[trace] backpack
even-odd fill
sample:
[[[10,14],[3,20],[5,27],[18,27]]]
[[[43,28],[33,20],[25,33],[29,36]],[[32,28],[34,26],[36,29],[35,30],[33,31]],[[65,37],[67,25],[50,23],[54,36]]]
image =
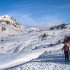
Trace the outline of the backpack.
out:
[[[65,45],[65,51],[68,51],[68,45]]]

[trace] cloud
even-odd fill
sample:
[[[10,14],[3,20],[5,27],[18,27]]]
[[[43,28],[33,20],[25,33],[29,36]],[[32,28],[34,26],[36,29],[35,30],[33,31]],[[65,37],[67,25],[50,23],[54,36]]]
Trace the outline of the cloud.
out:
[[[19,20],[21,24],[25,25],[24,26],[29,28],[30,27],[45,28],[55,25],[63,23],[64,19],[60,18],[56,16],[45,16],[34,18],[31,17],[31,15],[23,15]]]
[[[64,19],[61,18],[56,15],[48,16],[43,16],[35,18],[34,17],[33,18],[31,14],[27,14],[17,13],[11,12],[13,13],[6,13],[11,16],[15,19],[25,27],[30,28],[30,27],[41,28],[45,28],[58,24],[63,23]]]
[[[64,19],[59,18],[55,16],[47,16],[39,17],[35,19],[31,18],[32,17],[28,15],[24,15],[21,19],[21,23],[27,26],[32,27],[45,28],[55,25],[62,23],[63,23]]]

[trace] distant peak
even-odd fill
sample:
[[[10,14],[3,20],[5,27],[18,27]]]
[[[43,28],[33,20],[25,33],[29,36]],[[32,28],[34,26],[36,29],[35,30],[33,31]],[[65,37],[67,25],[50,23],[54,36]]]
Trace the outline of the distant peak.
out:
[[[3,15],[5,16],[0,16],[2,18],[10,18],[10,16],[8,15]]]

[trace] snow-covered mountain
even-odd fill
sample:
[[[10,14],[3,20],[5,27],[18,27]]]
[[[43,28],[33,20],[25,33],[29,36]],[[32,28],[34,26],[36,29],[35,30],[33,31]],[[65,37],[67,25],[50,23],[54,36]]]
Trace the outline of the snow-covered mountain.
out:
[[[70,68],[70,62],[67,64],[65,64],[64,53],[63,54],[62,49],[64,45],[65,44],[63,44],[65,36],[70,36],[70,32],[69,25],[63,25],[58,27],[60,29],[49,30],[51,29],[43,30],[45,29],[32,28],[28,29],[28,31],[27,33],[23,34],[24,30],[26,32],[27,30],[27,29],[26,29],[19,24],[12,18],[6,15],[5,16],[1,16],[0,19],[0,30],[1,30],[0,32],[4,32],[0,34],[0,70],[69,70]],[[6,33],[11,33],[9,34],[13,33],[12,34],[15,32],[15,34],[14,35],[3,34]],[[64,28],[64,26],[66,27],[68,28]],[[4,27],[3,29],[2,31],[2,27]],[[63,29],[61,29],[62,27],[63,26]],[[22,30],[23,32],[21,32]]]
[[[70,23],[66,23],[68,24],[62,24],[50,27],[51,31],[52,30],[59,29],[57,30],[62,29],[70,29]]]
[[[7,15],[3,15],[5,16],[0,16],[0,32],[1,32],[9,34],[18,34],[25,33],[27,30],[20,24],[14,19],[11,17]]]
[[[29,28],[28,30],[29,34],[31,32],[35,32],[42,31],[38,28]]]

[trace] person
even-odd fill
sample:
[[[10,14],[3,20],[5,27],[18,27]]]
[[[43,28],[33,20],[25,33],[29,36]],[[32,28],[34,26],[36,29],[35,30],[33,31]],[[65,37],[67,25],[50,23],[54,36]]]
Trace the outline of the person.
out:
[[[65,43],[65,44],[62,50],[64,50],[65,58],[65,62],[69,62],[69,50],[68,43]]]

